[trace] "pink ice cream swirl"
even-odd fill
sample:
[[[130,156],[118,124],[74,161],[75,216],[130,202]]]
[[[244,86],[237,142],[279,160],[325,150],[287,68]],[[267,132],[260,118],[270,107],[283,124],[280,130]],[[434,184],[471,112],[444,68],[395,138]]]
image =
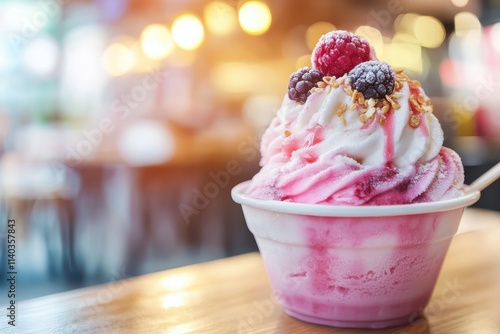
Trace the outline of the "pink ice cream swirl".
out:
[[[351,91],[346,76],[337,79],[333,78],[323,88],[315,88],[304,104],[297,103],[286,96],[280,109],[263,136],[261,143],[261,171],[253,178],[249,194],[260,199],[285,201],[314,204],[352,205],[371,205],[404,204],[435,201],[457,197],[462,193],[464,178],[461,160],[455,152],[443,146],[443,132],[438,120],[432,113],[432,105],[420,86],[403,74],[397,74],[397,88],[384,104],[364,100]]]

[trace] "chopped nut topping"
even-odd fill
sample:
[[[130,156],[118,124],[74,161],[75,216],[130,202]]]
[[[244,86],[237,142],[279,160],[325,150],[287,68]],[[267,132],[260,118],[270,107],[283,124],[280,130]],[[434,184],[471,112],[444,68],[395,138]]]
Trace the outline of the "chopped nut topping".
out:
[[[410,83],[417,86],[421,87],[421,83],[417,80],[409,80]]]
[[[364,105],[366,101],[364,95],[362,94],[358,94],[357,102],[362,105]]]
[[[357,99],[358,91],[356,90],[354,90],[351,97],[351,102],[354,103],[355,103],[355,102]]]
[[[352,96],[353,92],[352,90],[349,86],[345,86],[343,89],[346,94],[350,96]]]
[[[420,119],[419,117],[415,115],[411,115],[409,121],[410,126],[413,128],[417,128],[420,124]]]
[[[366,123],[367,119],[366,115],[364,114],[360,114],[359,118],[362,123]]]
[[[336,112],[337,114],[337,116],[341,117],[345,112],[347,109],[347,105],[345,103],[341,103],[337,108]]]
[[[317,82],[317,86],[320,88],[322,88],[326,87],[326,83],[321,81],[319,82]]]
[[[386,105],[383,106],[381,110],[383,115],[387,114],[390,109],[390,106],[386,104]]]
[[[400,73],[396,75],[396,80],[401,81],[410,81],[410,78],[404,73]]]
[[[284,129],[284,135],[285,137],[289,137],[291,134],[291,130],[290,132],[287,128],[285,131]]]
[[[381,125],[385,124],[386,120],[386,117],[383,115],[381,115],[379,119],[379,122]]]
[[[395,103],[391,98],[390,96],[386,95],[385,97],[388,102],[392,105]]]
[[[410,96],[410,102],[413,106],[418,112],[424,113],[425,111],[422,107],[415,99],[413,96]]]
[[[392,108],[398,110],[396,109],[400,109],[400,104],[397,102],[393,100],[392,99],[390,96],[386,95],[386,100],[391,104]]]

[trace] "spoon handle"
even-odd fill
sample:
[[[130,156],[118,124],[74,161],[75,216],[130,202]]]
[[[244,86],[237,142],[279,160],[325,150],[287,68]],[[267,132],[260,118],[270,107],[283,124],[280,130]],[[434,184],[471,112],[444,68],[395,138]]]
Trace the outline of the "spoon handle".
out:
[[[469,185],[466,190],[468,193],[476,191],[482,191],[488,186],[499,178],[500,178],[500,162],[499,162]]]

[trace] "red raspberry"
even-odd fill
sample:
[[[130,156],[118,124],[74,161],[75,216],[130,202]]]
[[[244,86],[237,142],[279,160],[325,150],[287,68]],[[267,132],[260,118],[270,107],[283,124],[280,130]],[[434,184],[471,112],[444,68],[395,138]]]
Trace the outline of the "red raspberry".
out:
[[[315,68],[319,70],[324,76],[331,76],[340,77],[352,70],[358,64],[366,61],[371,60],[371,49],[369,43],[364,39],[346,31],[339,30],[328,33],[322,36],[316,45],[312,53],[312,62]]]

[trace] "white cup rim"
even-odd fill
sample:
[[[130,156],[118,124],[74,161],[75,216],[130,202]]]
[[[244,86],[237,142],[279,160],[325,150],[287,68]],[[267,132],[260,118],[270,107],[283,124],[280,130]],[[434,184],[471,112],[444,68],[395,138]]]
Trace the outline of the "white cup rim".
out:
[[[370,217],[393,216],[419,214],[446,211],[465,207],[474,204],[480,197],[480,191],[468,193],[456,198],[432,202],[424,203],[393,205],[383,205],[377,206],[373,205],[365,206],[347,206],[316,204],[308,204],[278,201],[272,200],[262,200],[251,197],[245,193],[251,181],[246,181],[237,185],[232,189],[231,194],[234,201],[239,204],[260,209],[282,213],[316,216],[327,217]]]

